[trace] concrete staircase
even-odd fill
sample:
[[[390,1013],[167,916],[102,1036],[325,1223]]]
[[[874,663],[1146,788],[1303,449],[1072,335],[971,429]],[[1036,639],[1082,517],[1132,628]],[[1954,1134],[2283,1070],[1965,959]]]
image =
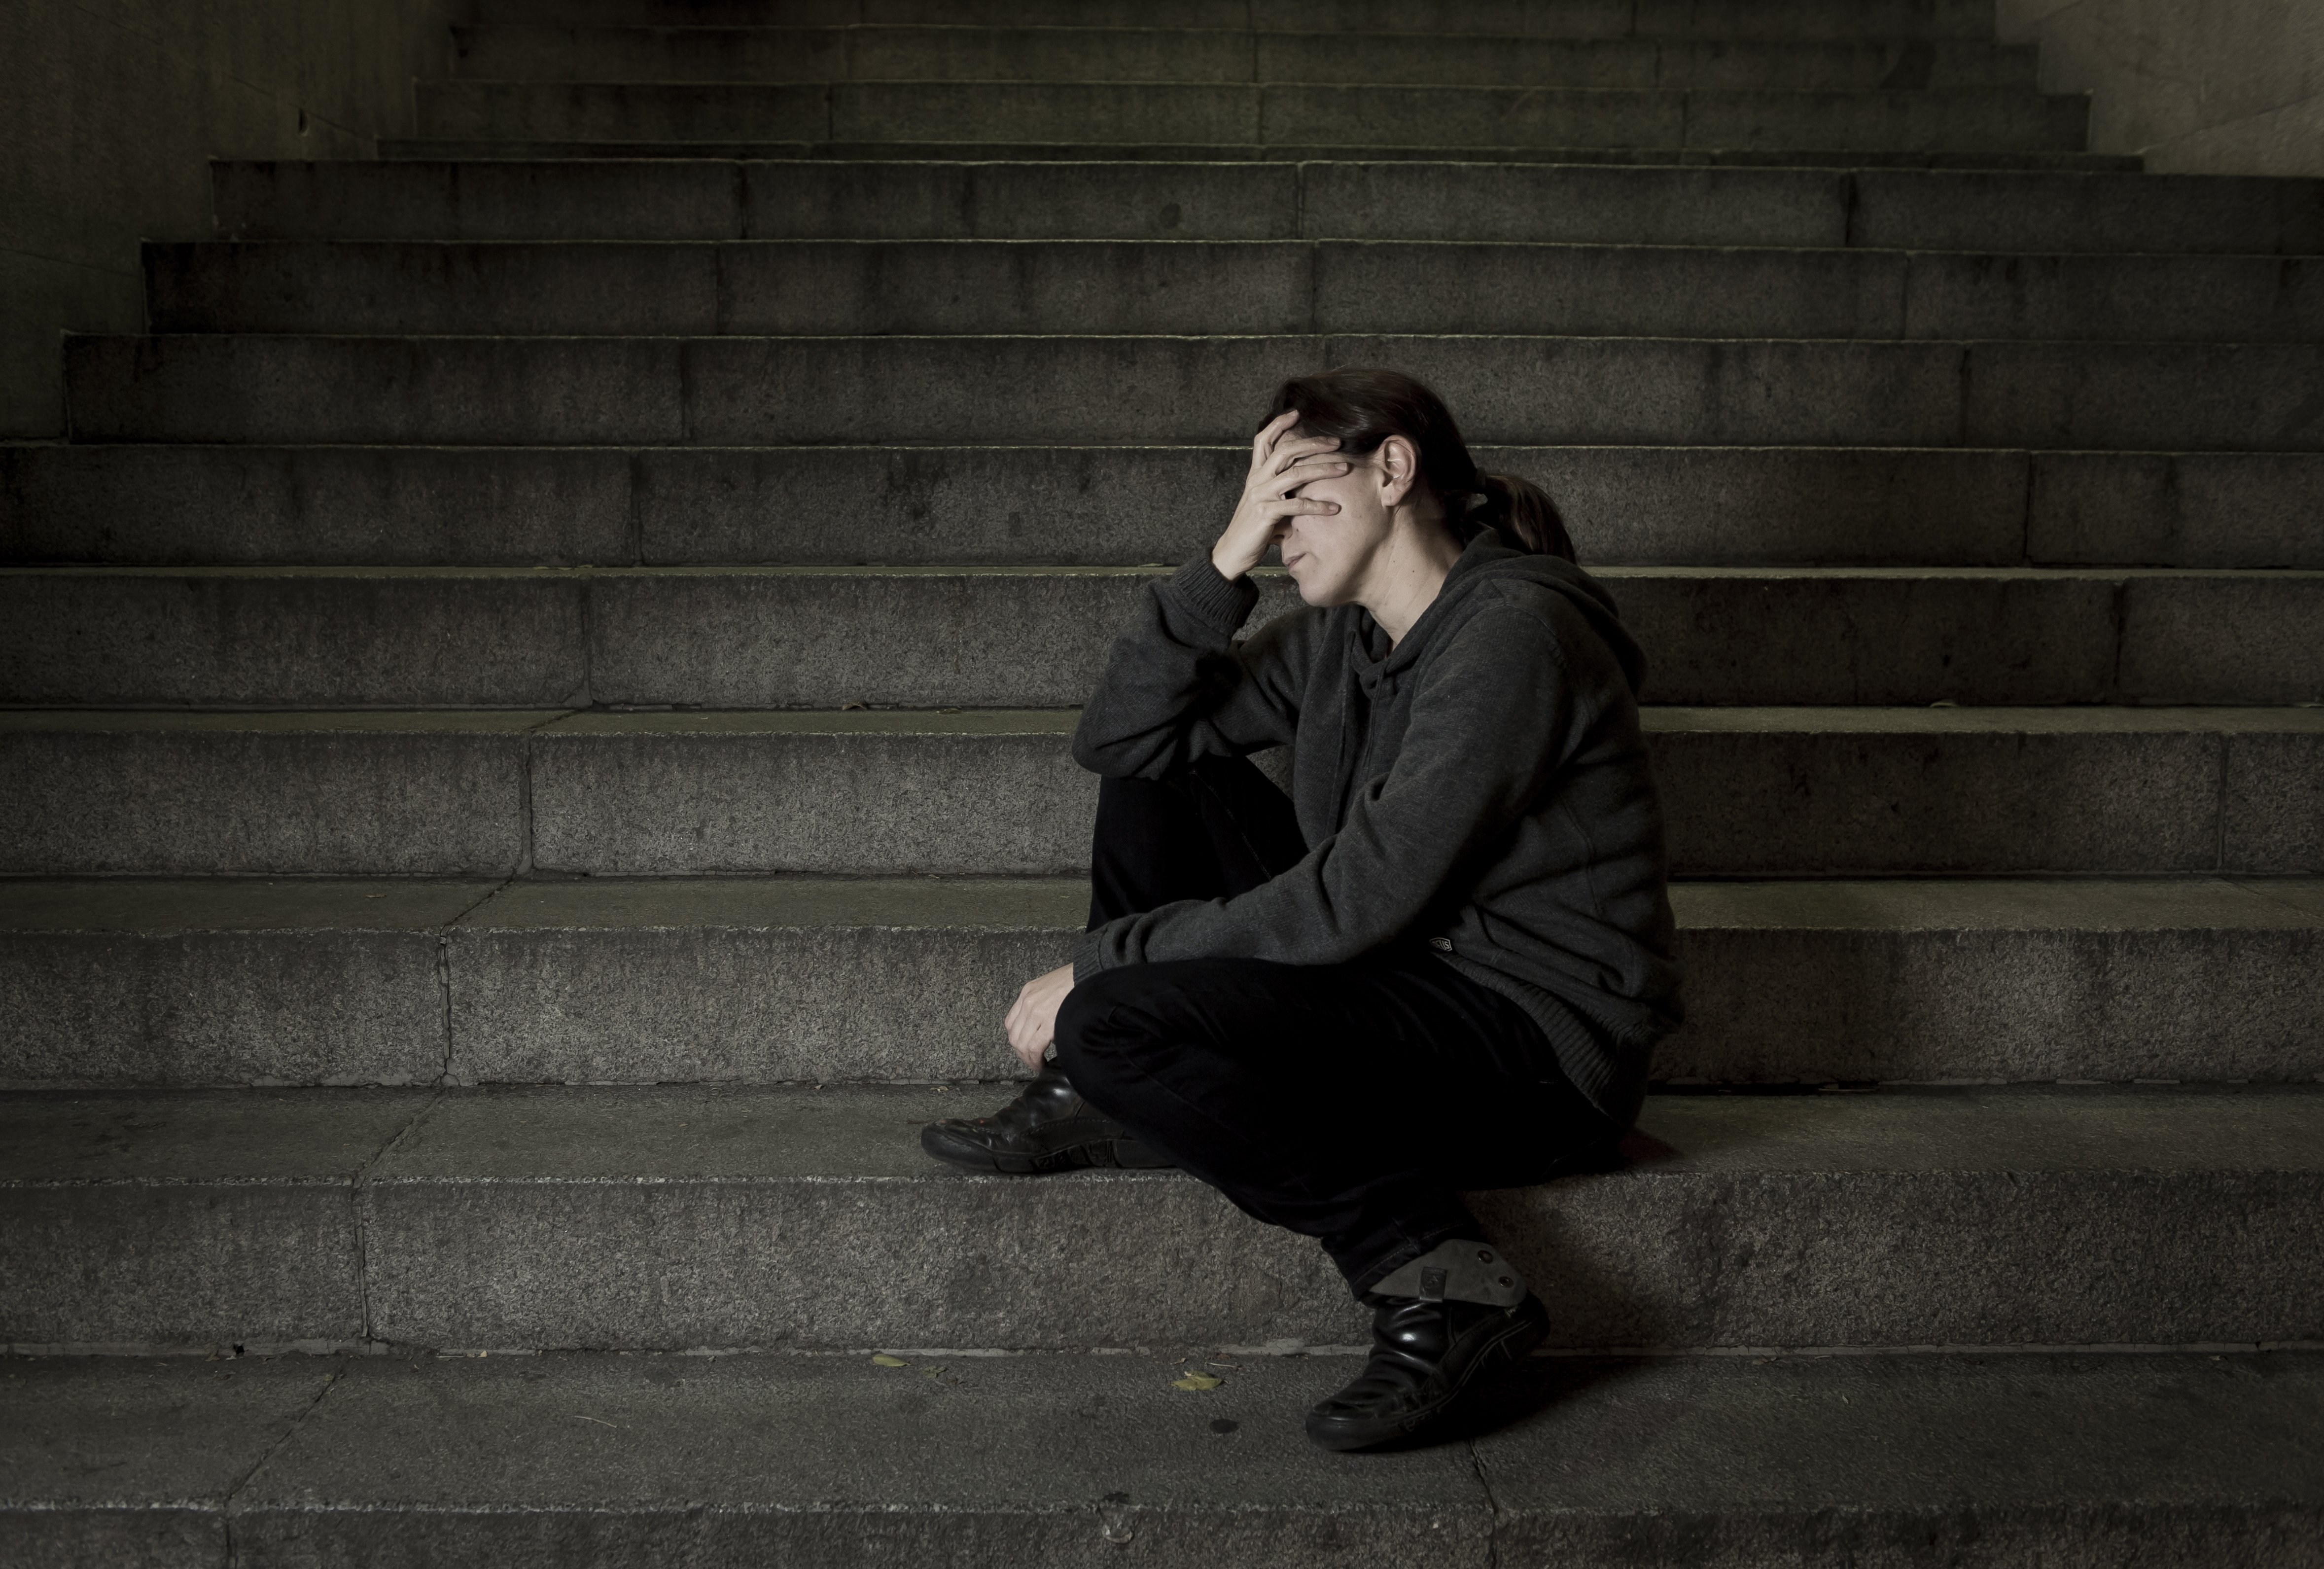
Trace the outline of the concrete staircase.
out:
[[[67,342],[72,441],[0,452],[0,1555],[24,1564],[2324,1564],[2324,181],[2159,178],[2081,151],[2081,101],[2043,97],[1980,0],[491,0],[420,100],[425,135],[368,164],[218,164],[217,240],[149,246],[151,333]],[[1312,1247],[1256,1227],[1176,1172],[977,1180],[926,1163],[914,1125],[1006,1094],[1005,1001],[1071,945],[1093,784],[1065,755],[1073,709],[1137,586],[1213,537],[1265,392],[1292,368],[1390,362],[1434,381],[1489,461],[1546,482],[1644,642],[1696,1021],[1667,1047],[1628,1168],[1478,1200],[1555,1320],[1513,1426],[1434,1451],[1352,1460],[1309,1451],[1296,1416],[1349,1373],[1364,1323]]]

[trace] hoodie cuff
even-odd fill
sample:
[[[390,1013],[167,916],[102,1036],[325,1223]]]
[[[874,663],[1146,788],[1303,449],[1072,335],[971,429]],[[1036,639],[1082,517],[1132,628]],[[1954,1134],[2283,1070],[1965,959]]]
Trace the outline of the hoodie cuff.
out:
[[[1182,567],[1164,586],[1165,589],[1198,615],[1231,635],[1240,628],[1258,602],[1259,591],[1248,576],[1231,581],[1222,577],[1205,554]]]
[[[1084,935],[1075,952],[1072,962],[1075,986],[1083,983],[1106,968],[1098,933],[1092,932]]]

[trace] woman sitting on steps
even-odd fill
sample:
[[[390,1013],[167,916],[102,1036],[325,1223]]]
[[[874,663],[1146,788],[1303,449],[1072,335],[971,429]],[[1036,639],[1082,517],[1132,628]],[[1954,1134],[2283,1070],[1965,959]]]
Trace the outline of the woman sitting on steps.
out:
[[[1603,1156],[1636,1118],[1654,1045],[1681,1017],[1661,826],[1636,704],[1642,660],[1603,590],[1579,567],[1550,498],[1524,481],[1479,472],[1443,402],[1420,382],[1390,370],[1342,369],[1286,382],[1255,441],[1244,495],[1211,553],[1149,588],[1080,721],[1074,754],[1100,776],[1089,929],[1072,964],[1029,981],[1006,1019],[1011,1047],[1038,1077],[995,1116],[935,1122],[923,1131],[929,1154],[976,1170],[1033,1173],[1093,1166],[1183,1167],[1259,1220],[1320,1239],[1360,1300],[1376,1308],[1374,1351],[1362,1376],[1309,1413],[1307,1432],[1326,1448],[1358,1449],[1420,1435],[1546,1334],[1545,1310],[1457,1196],[1462,1190],[1533,1183]],[[1248,575],[1275,545],[1306,607],[1233,641],[1259,595]],[[1293,799],[1262,776],[1248,755],[1280,744],[1292,749]]]

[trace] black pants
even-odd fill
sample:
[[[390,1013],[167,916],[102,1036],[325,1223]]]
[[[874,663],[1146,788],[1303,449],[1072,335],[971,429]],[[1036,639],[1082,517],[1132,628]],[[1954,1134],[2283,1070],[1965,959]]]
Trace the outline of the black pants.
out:
[[[1565,1081],[1537,1024],[1510,1000],[1465,978],[1417,945],[1380,949],[1352,963],[1318,967],[1227,957],[1118,967],[1074,987],[1057,1017],[1057,1060],[1081,1094],[1258,1219],[1320,1239],[1359,1295],[1399,1265],[1452,1238],[1480,1235],[1458,1192],[1537,1181],[1602,1155],[1620,1134]],[[1249,762],[1208,761],[1167,781],[1102,780],[1093,857],[1092,926],[1179,899],[1228,897],[1249,890],[1305,854],[1288,800]]]

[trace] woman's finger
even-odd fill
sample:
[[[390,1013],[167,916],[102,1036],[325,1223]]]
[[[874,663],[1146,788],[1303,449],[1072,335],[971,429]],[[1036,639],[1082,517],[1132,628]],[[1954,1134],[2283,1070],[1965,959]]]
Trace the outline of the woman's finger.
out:
[[[1301,486],[1316,480],[1337,477],[1351,471],[1352,466],[1343,463],[1301,466],[1276,477],[1267,488],[1266,494],[1273,498],[1281,498]]]
[[[1279,445],[1274,449],[1273,465],[1275,471],[1279,472],[1286,467],[1317,455],[1335,449],[1341,445],[1337,438],[1306,438]]]
[[[1280,436],[1296,423],[1299,417],[1296,411],[1287,411],[1268,422],[1256,435],[1253,441],[1254,465],[1262,460],[1272,451]]]

